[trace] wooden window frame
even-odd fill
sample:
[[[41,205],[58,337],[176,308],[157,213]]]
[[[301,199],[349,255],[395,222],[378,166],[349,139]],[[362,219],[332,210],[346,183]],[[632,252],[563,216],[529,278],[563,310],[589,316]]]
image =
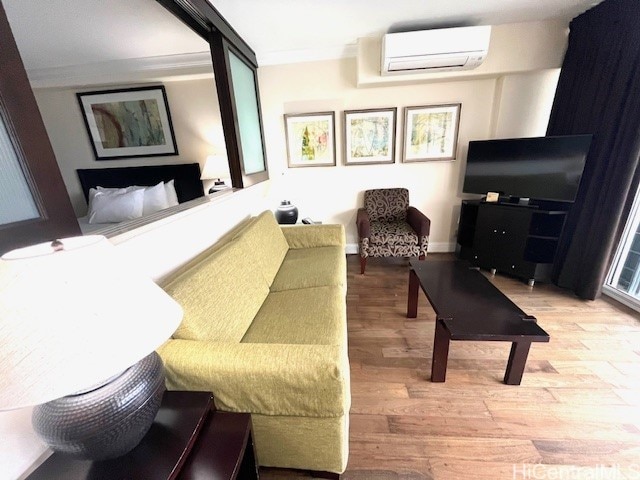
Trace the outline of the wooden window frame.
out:
[[[80,230],[38,107],[7,18],[3,7],[0,3],[0,89],[0,116],[5,125],[17,157],[38,211],[38,217],[31,219],[0,225],[0,254],[19,247],[58,238],[80,235]]]

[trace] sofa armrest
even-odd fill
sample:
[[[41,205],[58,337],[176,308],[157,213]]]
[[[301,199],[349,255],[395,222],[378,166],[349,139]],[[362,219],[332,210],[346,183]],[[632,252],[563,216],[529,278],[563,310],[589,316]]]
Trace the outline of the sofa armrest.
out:
[[[349,369],[346,346],[232,343],[218,343],[177,339],[171,339],[157,350],[164,362],[168,389],[181,390],[201,390],[213,392],[216,406],[225,411],[257,413],[265,415],[306,416],[313,417],[339,417],[348,412],[350,404]]]
[[[358,233],[359,238],[370,238],[370,220],[368,214],[364,208],[360,208],[357,213],[357,217],[356,221]]]
[[[300,225],[287,227],[283,227],[282,231],[291,249],[331,246],[335,246],[344,247],[346,243],[344,226],[339,224],[313,224],[311,225]]]
[[[415,207],[409,207],[407,214],[407,221],[417,234],[420,238],[429,236],[430,230],[430,219],[427,217]]]

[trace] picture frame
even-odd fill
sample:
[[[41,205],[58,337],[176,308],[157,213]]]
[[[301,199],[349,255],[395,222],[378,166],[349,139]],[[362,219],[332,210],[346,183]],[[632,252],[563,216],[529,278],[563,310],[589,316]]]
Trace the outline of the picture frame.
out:
[[[106,160],[141,157],[178,155],[178,151],[166,94],[164,86],[139,87],[76,93],[77,97],[90,141],[96,160]]]
[[[387,108],[344,111],[343,148],[344,161],[345,165],[390,164],[395,163],[395,148],[397,113],[397,107]]]
[[[461,103],[439,105],[405,107],[403,150],[403,162],[418,162],[440,160],[456,160],[457,142],[461,108]]]
[[[336,166],[335,125],[335,112],[317,112],[317,113],[289,114],[284,114],[288,164],[289,168],[308,167]]]

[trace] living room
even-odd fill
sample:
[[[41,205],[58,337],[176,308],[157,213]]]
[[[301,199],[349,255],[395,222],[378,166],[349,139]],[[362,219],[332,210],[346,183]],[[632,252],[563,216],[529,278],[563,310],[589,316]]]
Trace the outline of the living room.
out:
[[[269,181],[227,193],[175,215],[110,238],[122,257],[159,282],[201,253],[248,217],[276,208],[283,199],[296,205],[302,217],[345,227],[348,259],[347,309],[350,332],[353,395],[351,456],[344,478],[466,478],[454,465],[449,471],[447,457],[455,464],[460,458],[451,453],[445,437],[439,436],[439,450],[430,464],[429,451],[418,446],[429,434],[423,418],[435,416],[426,410],[429,405],[445,415],[446,404],[425,402],[432,394],[424,359],[404,358],[376,368],[376,360],[360,356],[373,351],[387,357],[429,356],[432,331],[417,335],[418,343],[410,344],[414,328],[433,328],[427,302],[421,299],[419,321],[414,324],[402,317],[406,292],[407,264],[374,259],[363,277],[357,275],[358,236],[355,219],[366,189],[403,186],[409,190],[411,203],[431,218],[430,255],[455,251],[461,200],[476,197],[462,193],[468,144],[470,140],[545,136],[567,43],[568,21],[593,5],[576,1],[571,8],[536,12],[536,8],[487,12],[481,23],[494,24],[486,63],[475,70],[382,77],[379,72],[380,36],[354,34],[349,46],[330,54],[296,44],[296,51],[269,57],[252,39],[255,32],[240,21],[243,6],[214,5],[258,53],[260,98]],[[446,385],[452,388],[447,402],[474,391],[479,397],[468,402],[468,408],[478,407],[477,415],[500,417],[493,409],[481,411],[478,401],[489,405],[494,397],[557,401],[558,396],[582,406],[579,410],[589,415],[579,384],[604,382],[601,377],[615,378],[617,391],[613,393],[602,385],[613,409],[595,408],[593,412],[618,420],[624,411],[629,419],[614,425],[590,425],[587,443],[573,442],[575,457],[570,450],[562,460],[548,452],[556,445],[548,438],[530,437],[506,442],[477,440],[459,444],[471,461],[462,464],[473,471],[467,478],[553,478],[529,476],[513,477],[512,465],[558,464],[568,473],[570,466],[581,466],[584,479],[610,454],[609,468],[623,464],[628,477],[633,474],[633,453],[638,449],[638,420],[630,413],[638,406],[633,384],[637,353],[636,315],[604,299],[586,303],[545,284],[532,289],[507,277],[496,276],[495,282],[524,310],[535,315],[553,338],[562,323],[546,325],[540,312],[557,310],[559,320],[570,311],[596,316],[582,324],[571,323],[568,329],[591,330],[593,336],[579,338],[594,348],[585,354],[582,347],[562,338],[555,360],[549,355],[551,346],[534,346],[522,386],[513,391],[495,381],[496,361],[507,357],[499,347],[452,351],[452,374]],[[76,158],[69,175],[59,166],[66,183],[78,169],[95,165],[74,93],[149,82],[121,79],[100,84],[66,85],[41,82],[33,87],[56,157]],[[462,104],[454,161],[403,162],[405,107],[452,104]],[[386,165],[344,165],[343,111],[397,107],[395,161]],[[335,112],[335,165],[318,168],[289,168],[284,115]],[[212,145],[220,147],[223,140],[220,116],[213,84],[207,95],[213,109],[188,122],[186,113],[196,100],[179,108],[176,98],[184,98],[188,80],[165,83],[181,155],[177,162],[195,161],[203,165]],[[26,442],[9,453],[17,475],[37,459],[26,453],[26,461],[14,460],[26,451],[41,453],[27,428],[28,416],[8,420],[7,434]],[[390,384],[401,410],[381,405],[364,408],[381,387],[371,374]],[[185,140],[184,134],[199,122],[215,127],[213,137],[198,133]],[[617,354],[607,359],[604,343],[595,344],[600,331],[616,330],[606,342]],[[462,368],[477,358],[493,372],[470,378],[475,369]],[[566,374],[561,385],[545,384],[542,378],[552,370]],[[482,473],[481,455],[492,456],[499,467]],[[365,340],[369,328],[371,337],[401,336],[382,346],[380,338]],[[399,432],[409,431],[421,438],[415,445]],[[497,452],[511,448],[521,452],[499,459]],[[400,10],[393,15],[414,21],[419,17]],[[384,296],[397,308],[381,313],[388,304],[375,298]],[[602,317],[613,314],[619,321],[607,327]],[[398,442],[416,449],[403,457]],[[415,426],[402,412],[414,408]],[[492,384],[481,392],[472,383]],[[471,420],[468,428],[481,430],[483,426]],[[408,374],[411,379],[409,390],[402,386]],[[266,471],[267,478],[278,478],[278,472]],[[470,444],[483,444],[472,455]],[[600,443],[604,436],[620,443]],[[176,159],[168,156],[162,161],[175,164]],[[588,454],[599,460],[589,463],[585,458]],[[365,313],[372,318],[367,326]],[[191,74],[204,75],[196,69]]]

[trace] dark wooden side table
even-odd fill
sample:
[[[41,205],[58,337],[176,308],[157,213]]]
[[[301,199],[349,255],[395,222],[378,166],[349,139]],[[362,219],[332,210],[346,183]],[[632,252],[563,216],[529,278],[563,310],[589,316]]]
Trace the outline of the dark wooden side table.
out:
[[[97,462],[78,460],[54,453],[29,476],[27,480],[160,480],[169,479],[198,480],[259,479],[253,440],[250,414],[220,412],[215,410],[212,393],[206,392],[185,392],[171,391],[165,393],[160,409],[151,428],[140,444],[127,454],[117,459]]]

